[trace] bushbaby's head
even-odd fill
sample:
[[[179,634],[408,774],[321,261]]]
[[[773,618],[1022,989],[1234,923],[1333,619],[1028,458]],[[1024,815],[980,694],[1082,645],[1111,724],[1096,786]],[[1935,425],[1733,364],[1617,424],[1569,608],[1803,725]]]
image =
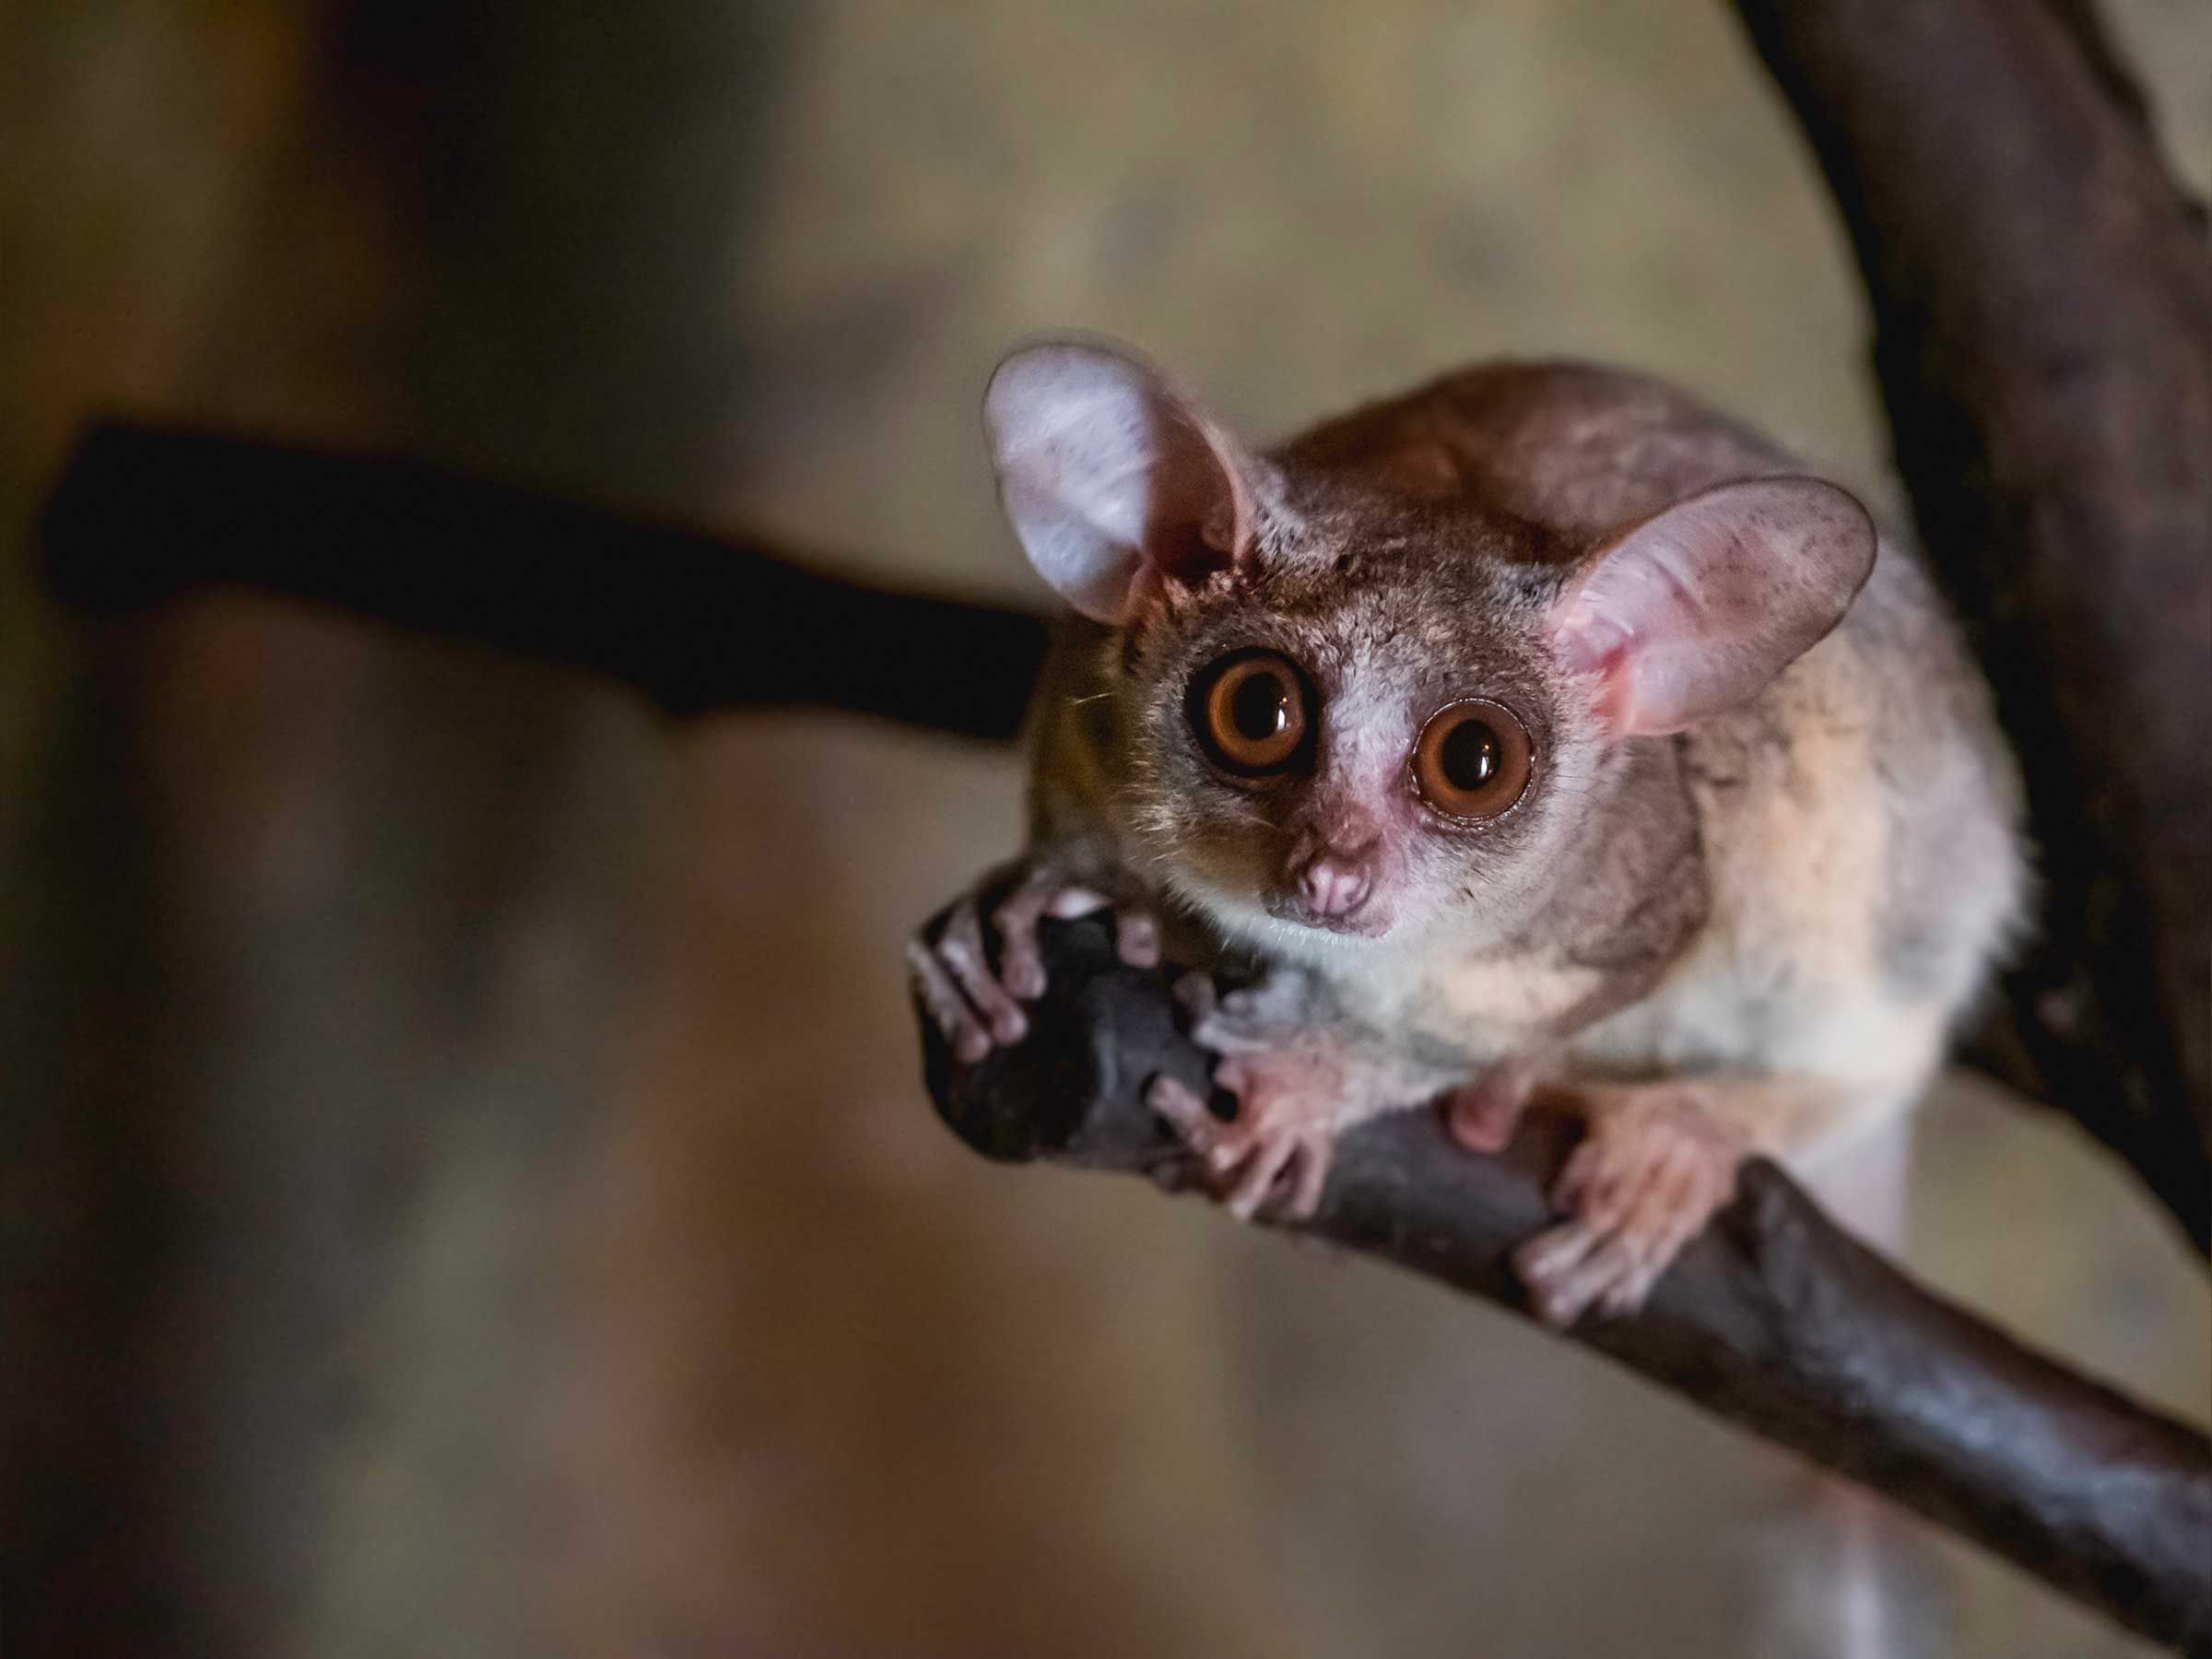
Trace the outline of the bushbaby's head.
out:
[[[1001,364],[985,399],[986,425],[1006,514],[1035,567],[1075,607],[1112,629],[1103,665],[1117,707],[1118,827],[1147,873],[1241,937],[1305,957],[1410,942],[1442,928],[1464,939],[1509,937],[1547,897],[1575,838],[1606,834],[1606,782],[1625,744],[1667,735],[1748,698],[1837,623],[1871,567],[1876,539],[1864,510],[1845,492],[1807,477],[1765,477],[1710,489],[1594,540],[1509,515],[1458,487],[1448,453],[1429,444],[1384,465],[1335,469],[1249,450],[1140,360],[1094,345],[1028,347]]]

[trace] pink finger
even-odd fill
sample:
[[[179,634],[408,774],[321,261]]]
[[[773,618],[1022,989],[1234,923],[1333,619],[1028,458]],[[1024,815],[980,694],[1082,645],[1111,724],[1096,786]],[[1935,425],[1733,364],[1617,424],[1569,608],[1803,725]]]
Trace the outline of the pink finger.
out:
[[[1529,1288],[1566,1273],[1596,1247],[1600,1236],[1580,1222],[1570,1222],[1549,1230],[1523,1243],[1513,1252],[1514,1271]]]
[[[1330,1159],[1329,1150],[1325,1146],[1315,1144],[1301,1147],[1298,1157],[1295,1181],[1288,1213],[1296,1219],[1310,1219],[1317,1213],[1324,1192]]]
[[[1594,1249],[1535,1288],[1539,1312],[1547,1322],[1562,1330],[1572,1325],[1598,1298],[1634,1271],[1635,1264],[1630,1247],[1616,1236],[1601,1239]]]
[[[1019,1041],[1028,1030],[1026,1017],[990,971],[983,950],[980,921],[972,904],[963,903],[955,913],[938,945],[938,953],[962,991],[989,1025],[997,1041],[1010,1044]]]
[[[1039,919],[1044,914],[1056,892],[1053,882],[1033,876],[1019,886],[998,905],[992,917],[1001,941],[1001,978],[1006,988],[1016,997],[1031,999],[1042,994],[1046,982],[1046,975],[1037,944],[1036,931]]]
[[[1598,1309],[1601,1315],[1611,1318],[1630,1317],[1641,1311],[1664,1269],[1664,1264],[1644,1261],[1634,1267],[1599,1299]]]
[[[1237,1180],[1226,1202],[1226,1207],[1241,1220],[1252,1221],[1265,1204],[1296,1152],[1297,1143],[1286,1138],[1261,1144]]]
[[[1554,1208],[1564,1214],[1575,1213],[1583,1193],[1600,1170],[1597,1142],[1586,1138],[1570,1155],[1550,1190],[1548,1196]]]
[[[930,1016],[951,1045],[955,1057],[964,1064],[973,1064],[985,1056],[993,1047],[992,1039],[931,948],[921,940],[911,941],[906,949],[915,988]]]
[[[1158,965],[1160,956],[1159,921],[1147,911],[1125,906],[1116,912],[1117,953],[1124,963],[1135,968],[1150,968]]]
[[[1447,1122],[1453,1136],[1463,1147],[1477,1153],[1493,1154],[1501,1150],[1510,1142],[1520,1117],[1520,1102],[1477,1082],[1453,1092],[1448,1099]]]
[[[1220,1149],[1219,1124],[1197,1092],[1173,1077],[1162,1075],[1154,1078],[1144,1095],[1147,1106],[1168,1123],[1195,1155],[1210,1165]]]

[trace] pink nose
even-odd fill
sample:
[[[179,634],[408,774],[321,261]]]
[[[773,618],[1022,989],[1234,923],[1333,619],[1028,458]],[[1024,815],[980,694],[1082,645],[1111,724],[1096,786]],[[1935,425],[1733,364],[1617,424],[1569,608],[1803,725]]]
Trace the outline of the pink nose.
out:
[[[1309,912],[1319,918],[1342,918],[1351,916],[1367,900],[1371,888],[1371,879],[1367,865],[1324,855],[1311,862],[1300,877],[1300,895]]]

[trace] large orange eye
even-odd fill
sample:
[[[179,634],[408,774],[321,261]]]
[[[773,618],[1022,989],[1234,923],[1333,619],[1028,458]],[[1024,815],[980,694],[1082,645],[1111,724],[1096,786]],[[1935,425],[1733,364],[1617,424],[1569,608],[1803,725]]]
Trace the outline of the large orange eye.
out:
[[[1434,810],[1455,818],[1475,821],[1495,818],[1516,804],[1526,789],[1533,771],[1532,745],[1522,722],[1502,705],[1483,700],[1469,700],[1448,704],[1430,718],[1417,739],[1412,759],[1412,776],[1421,798]]]
[[[1309,700],[1303,677],[1288,659],[1272,652],[1250,652],[1226,658],[1203,673],[1194,683],[1189,712],[1194,729],[1211,757],[1222,767],[1240,773],[1259,774],[1284,770],[1300,755],[1309,731]]]

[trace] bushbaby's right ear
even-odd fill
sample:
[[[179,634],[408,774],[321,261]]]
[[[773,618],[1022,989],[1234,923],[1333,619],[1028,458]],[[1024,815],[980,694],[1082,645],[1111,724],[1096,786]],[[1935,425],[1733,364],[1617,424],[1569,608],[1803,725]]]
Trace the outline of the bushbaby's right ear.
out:
[[[1548,632],[1563,664],[1594,677],[1601,716],[1618,736],[1664,735],[1747,700],[1839,624],[1870,573],[1878,553],[1877,529],[1861,502],[1837,486],[1806,477],[1771,477],[1724,484],[1694,495],[1620,532],[1587,559],[1551,609]]]
[[[984,421],[1005,512],[1033,565],[1050,584],[1084,615],[1112,625],[1127,624],[1163,583],[1193,587],[1249,557],[1253,528],[1252,457],[1144,364],[1100,347],[1054,342],[1019,349],[1000,363],[985,394]]]

